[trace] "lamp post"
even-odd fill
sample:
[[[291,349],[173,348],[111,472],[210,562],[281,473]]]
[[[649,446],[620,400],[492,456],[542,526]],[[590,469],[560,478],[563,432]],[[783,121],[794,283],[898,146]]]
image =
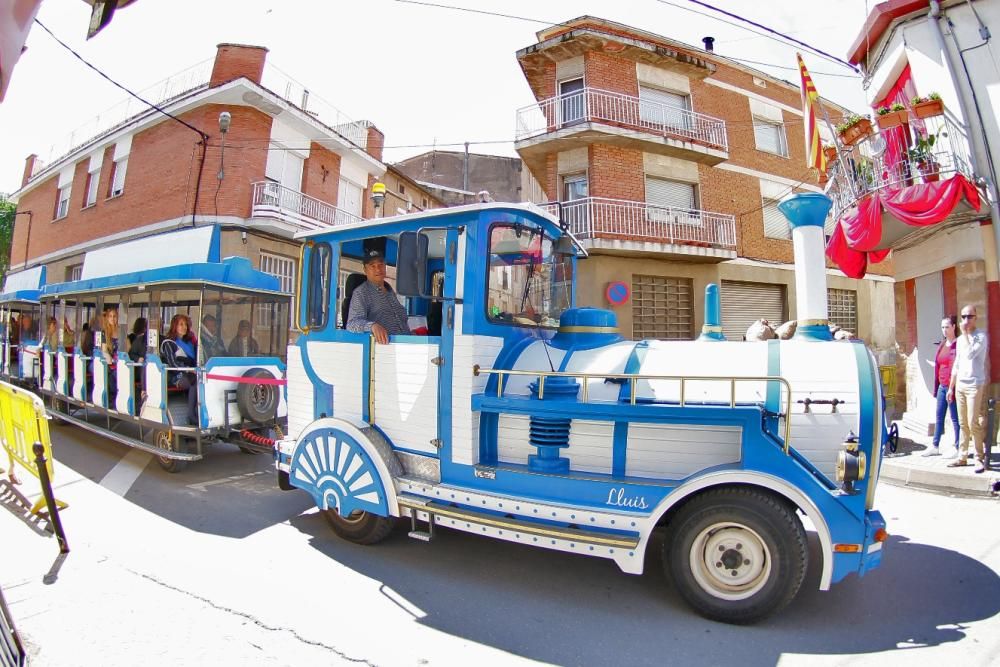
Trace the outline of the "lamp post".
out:
[[[376,218],[383,217],[383,207],[386,194],[386,188],[384,184],[380,182],[375,182],[372,186],[371,191],[371,195],[376,211]]]

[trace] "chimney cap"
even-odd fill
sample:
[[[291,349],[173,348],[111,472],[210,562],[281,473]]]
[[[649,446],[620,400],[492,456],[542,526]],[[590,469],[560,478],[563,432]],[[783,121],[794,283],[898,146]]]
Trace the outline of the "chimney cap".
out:
[[[704,50],[710,52],[714,52],[714,44],[715,38],[711,36],[706,36],[702,38],[704,46]]]
[[[267,52],[270,50],[266,47],[257,45],[244,44],[236,43],[217,43],[217,49],[228,47],[232,47],[244,49],[248,49],[261,50]]]

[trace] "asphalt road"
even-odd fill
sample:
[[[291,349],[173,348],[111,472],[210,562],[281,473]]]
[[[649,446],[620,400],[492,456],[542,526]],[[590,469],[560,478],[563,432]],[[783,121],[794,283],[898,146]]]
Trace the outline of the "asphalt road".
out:
[[[9,494],[0,515],[0,580],[19,626],[31,643],[36,665],[331,664],[413,665],[526,664],[532,661],[569,665],[1000,665],[1000,506],[996,500],[955,498],[881,485],[876,502],[889,521],[890,538],[881,568],[862,579],[853,576],[824,593],[817,590],[818,568],[812,568],[798,598],[778,616],[755,627],[733,627],[704,620],[685,607],[663,574],[657,544],[648,556],[645,575],[623,575],[612,562],[535,549],[441,529],[431,544],[408,539],[405,525],[380,546],[363,547],[337,540],[304,493],[278,491],[268,457],[243,455],[234,447],[222,446],[178,475],[165,474],[147,455],[65,426],[55,427],[57,495],[71,504],[63,516],[73,551],[59,563],[55,544],[18,519]]]

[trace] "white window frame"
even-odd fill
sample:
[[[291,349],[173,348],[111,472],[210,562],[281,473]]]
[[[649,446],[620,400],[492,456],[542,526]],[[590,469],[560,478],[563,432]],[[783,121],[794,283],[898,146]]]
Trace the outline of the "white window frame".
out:
[[[82,279],[82,273],[83,267],[82,263],[77,265],[71,266],[69,268],[70,273],[69,280],[70,282],[77,281]]]
[[[112,169],[112,177],[110,181],[109,199],[118,197],[124,195],[126,177],[128,164],[128,156],[124,157],[114,161]]]
[[[639,114],[641,123],[686,130],[691,130],[691,119],[692,101],[689,93],[660,88],[645,84],[639,84]],[[668,104],[658,99],[665,95],[678,98],[679,104]],[[671,113],[669,109],[675,109],[679,113]]]
[[[294,295],[295,291],[296,267],[297,261],[292,258],[262,250],[259,259],[261,271],[278,278],[281,291],[290,293]],[[270,320],[270,309],[265,306],[258,309],[257,328],[268,328]],[[290,312],[290,319],[294,324],[295,302],[295,297],[293,296]]]
[[[763,224],[763,230],[765,238],[784,240],[789,240],[792,238],[791,233],[791,228],[787,220],[777,207],[779,200],[765,197],[762,197],[762,203],[761,208]],[[773,207],[773,214],[779,216],[785,222],[781,235],[777,235],[770,230],[767,223],[769,211]]]
[[[68,184],[58,189],[57,196],[57,201],[54,220],[59,220],[68,216],[72,185]]]
[[[755,143],[757,150],[779,156],[789,158],[787,135],[784,123],[779,121],[758,117],[753,117],[753,123]],[[774,130],[777,135],[777,150],[773,150],[768,146],[762,146],[758,129],[765,127]]]

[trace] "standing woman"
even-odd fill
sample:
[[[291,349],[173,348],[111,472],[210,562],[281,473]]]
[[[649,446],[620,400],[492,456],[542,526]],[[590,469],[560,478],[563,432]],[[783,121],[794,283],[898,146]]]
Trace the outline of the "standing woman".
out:
[[[923,455],[925,457],[940,456],[939,445],[944,429],[946,410],[950,415],[953,429],[956,452],[959,444],[959,424],[956,401],[948,401],[947,395],[956,354],[957,336],[957,316],[951,315],[942,320],[941,327],[945,337],[939,345],[935,358],[935,394],[937,402],[936,413],[936,422],[932,445]]]
[[[172,318],[167,335],[161,344],[160,349],[165,365],[169,368],[194,368],[197,364],[195,336],[191,330],[191,322],[186,314],[177,314]],[[168,381],[171,386],[187,390],[187,408],[189,425],[198,425],[197,402],[197,377],[195,373],[177,370],[171,370],[168,374]]]

